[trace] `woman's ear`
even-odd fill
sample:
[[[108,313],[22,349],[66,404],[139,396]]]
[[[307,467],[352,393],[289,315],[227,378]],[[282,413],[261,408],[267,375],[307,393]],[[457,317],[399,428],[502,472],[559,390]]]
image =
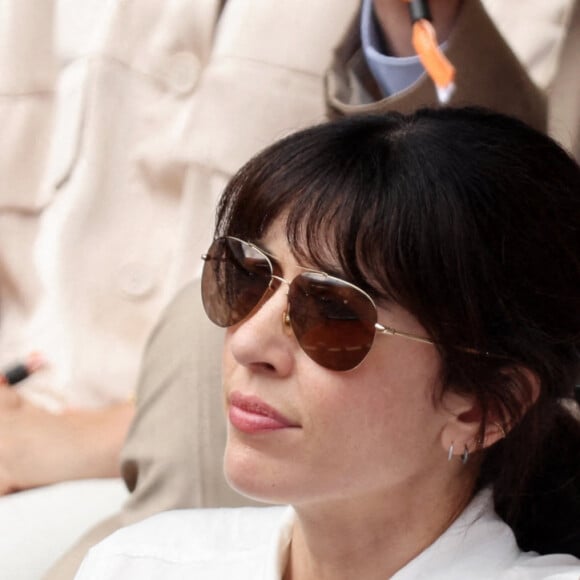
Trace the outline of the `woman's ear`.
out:
[[[443,448],[451,455],[462,455],[466,449],[471,453],[479,449],[486,449],[505,437],[515,425],[512,420],[506,418],[498,407],[487,409],[484,433],[481,433],[481,426],[484,419],[482,409],[477,397],[471,394],[467,395],[447,391],[443,396],[442,407],[447,414],[447,421],[441,433],[441,441]],[[520,417],[524,416],[527,411],[537,399],[540,393],[540,382],[537,376],[528,369],[520,366],[503,369],[502,373],[506,376],[506,389],[510,383],[520,405],[521,410]]]
[[[444,450],[448,455],[449,461],[454,456],[462,456],[466,449],[470,453],[481,447],[480,442],[480,428],[483,417],[480,404],[474,395],[464,395],[452,392],[448,392],[443,395],[442,405],[447,419],[441,433],[441,443]],[[493,444],[490,431],[489,445]],[[501,431],[499,430],[500,435],[496,437],[498,441],[501,436]]]

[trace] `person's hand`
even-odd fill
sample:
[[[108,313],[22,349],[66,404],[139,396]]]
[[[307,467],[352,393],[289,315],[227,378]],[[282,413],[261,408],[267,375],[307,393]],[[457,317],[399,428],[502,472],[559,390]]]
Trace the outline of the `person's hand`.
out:
[[[388,46],[391,55],[401,57],[414,55],[415,52],[411,42],[411,24],[407,2],[400,0],[373,0],[375,13],[382,30],[385,41]],[[430,10],[439,43],[443,42],[448,38],[461,7],[463,0],[428,0]]]
[[[0,496],[11,492],[72,479],[118,476],[119,472],[119,455],[128,427],[133,415],[133,403],[118,404],[99,411],[68,411],[62,414],[53,414],[24,400],[14,388],[2,387],[0,391]]]

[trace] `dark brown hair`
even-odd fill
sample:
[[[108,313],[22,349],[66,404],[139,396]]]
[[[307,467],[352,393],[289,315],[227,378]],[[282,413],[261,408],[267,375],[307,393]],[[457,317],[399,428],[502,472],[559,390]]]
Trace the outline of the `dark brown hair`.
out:
[[[228,185],[219,205],[216,233],[258,242],[276,218],[285,215],[288,240],[296,258],[353,282],[379,301],[395,301],[413,314],[436,342],[442,359],[442,388],[475,395],[482,411],[482,434],[487,420],[499,421],[509,432],[506,438],[485,452],[478,486],[493,484],[496,509],[513,528],[522,548],[547,553],[565,551],[580,556],[580,424],[571,411],[575,383],[579,375],[580,329],[580,168],[553,140],[513,118],[478,109],[424,110],[408,116],[394,113],[378,116],[353,117],[303,130],[271,146],[244,166]],[[538,399],[532,403],[530,377],[542,386]]]

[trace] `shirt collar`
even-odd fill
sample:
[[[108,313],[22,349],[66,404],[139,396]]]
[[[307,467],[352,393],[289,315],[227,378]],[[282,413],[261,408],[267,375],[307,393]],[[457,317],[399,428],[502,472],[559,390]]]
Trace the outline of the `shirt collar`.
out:
[[[282,515],[278,534],[273,535],[269,543],[263,571],[262,580],[281,580],[288,561],[292,530],[296,516],[293,508],[289,505]]]
[[[495,578],[504,570],[514,563],[520,552],[511,529],[496,514],[493,505],[493,495],[491,489],[486,488],[480,491],[461,514],[435,542],[395,574],[390,580],[463,580],[467,577],[471,580]],[[273,535],[267,547],[261,580],[281,580],[288,561],[292,530],[296,515],[293,507],[287,507],[281,518],[278,533]]]
[[[427,548],[394,575],[391,580],[463,580],[467,578],[472,580],[496,578],[516,561],[520,554],[513,532],[509,527],[495,512],[493,504],[493,494],[491,489],[487,488],[480,491],[448,529]]]

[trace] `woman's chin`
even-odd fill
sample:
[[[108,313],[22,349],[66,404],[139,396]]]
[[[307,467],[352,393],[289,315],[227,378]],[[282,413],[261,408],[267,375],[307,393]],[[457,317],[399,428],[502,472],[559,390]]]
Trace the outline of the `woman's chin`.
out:
[[[227,449],[224,459],[224,472],[226,480],[230,487],[239,493],[253,500],[268,503],[287,503],[288,499],[284,495],[279,479],[263,462],[259,462],[243,453],[236,453]]]

